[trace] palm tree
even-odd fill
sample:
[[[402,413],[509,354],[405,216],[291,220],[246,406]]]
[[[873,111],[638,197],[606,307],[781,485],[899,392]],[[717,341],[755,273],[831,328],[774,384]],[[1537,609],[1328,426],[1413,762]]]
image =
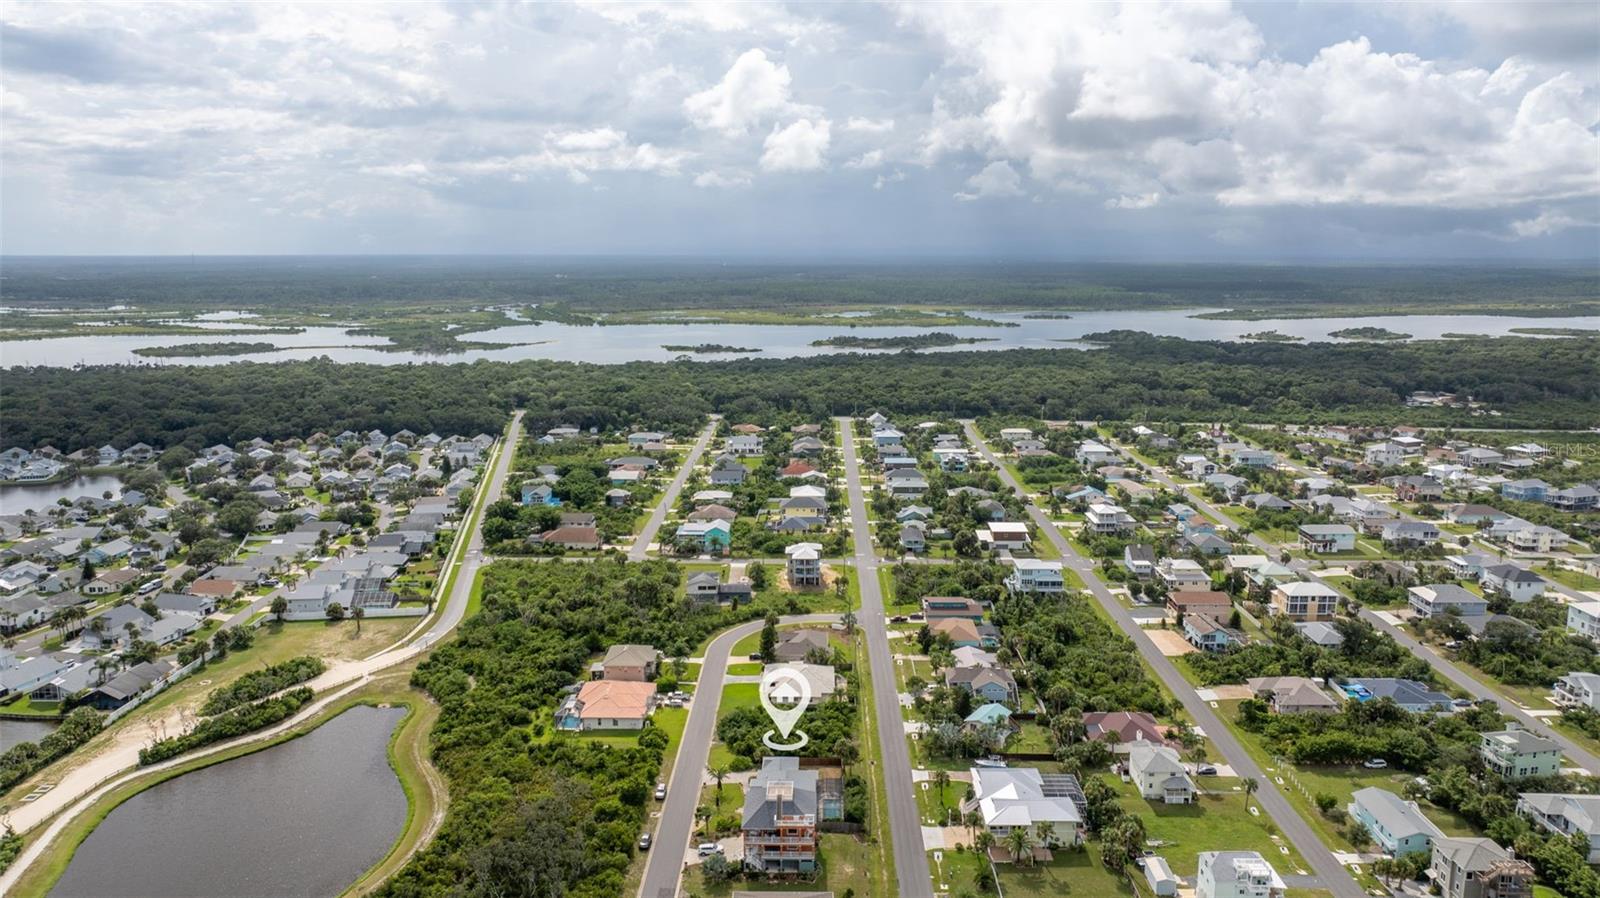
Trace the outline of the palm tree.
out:
[[[1034,827],[1034,835],[1038,843],[1047,847],[1049,846],[1054,836],[1054,827],[1052,823],[1045,821],[1037,821]]]
[[[729,768],[727,764],[717,764],[709,769],[709,771],[716,781],[716,803],[719,810],[721,800],[723,783],[724,779],[729,772]]]
[[[1242,785],[1247,798],[1247,809],[1251,804],[1251,798],[1258,789],[1259,784],[1255,777],[1247,777],[1242,780]]]
[[[987,858],[988,853],[993,847],[995,843],[995,838],[992,832],[986,829],[977,833],[973,840],[974,848]]]
[[[1026,827],[1015,827],[1010,830],[1005,839],[1005,846],[1010,851],[1014,863],[1033,866],[1033,836]]]
[[[943,769],[939,769],[934,772],[933,777],[934,788],[938,791],[939,806],[941,811],[946,811],[946,790],[950,782],[949,772]]]
[[[964,815],[963,822],[969,833],[969,839],[976,847],[978,839],[977,834],[978,827],[982,826],[983,820],[980,811],[975,808]]]
[[[355,637],[361,636],[362,621],[365,615],[364,606],[358,604],[351,608],[351,615],[356,622]]]

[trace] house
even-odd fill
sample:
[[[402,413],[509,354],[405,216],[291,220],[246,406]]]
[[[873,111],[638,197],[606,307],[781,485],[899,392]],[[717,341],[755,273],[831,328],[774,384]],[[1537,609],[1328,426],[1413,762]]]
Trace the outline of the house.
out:
[[[1118,458],[1117,453],[1109,447],[1095,440],[1086,440],[1079,445],[1074,454],[1075,459],[1081,464],[1090,467],[1094,467],[1110,463]]]
[[[1189,804],[1195,800],[1196,787],[1175,749],[1164,745],[1139,744],[1132,746],[1128,754],[1127,769],[1130,777],[1144,799],[1169,804]]]
[[[1002,549],[1014,552],[1025,551],[1029,548],[1030,540],[1027,524],[1019,522],[993,522],[977,530],[977,537],[981,545],[998,550]]]
[[[819,475],[815,467],[803,461],[795,460],[778,470],[778,476],[783,479],[811,479]]]
[[[601,679],[640,682],[654,680],[657,674],[662,653],[650,645],[619,644],[609,647],[603,658],[591,667],[591,675]]]
[[[992,648],[999,645],[999,635],[997,629],[991,625],[960,618],[948,618],[932,622],[929,626],[935,636],[943,635],[948,637],[953,646],[969,646],[981,648]]]
[[[774,650],[774,657],[781,662],[796,662],[803,661],[814,653],[821,653],[828,656],[832,656],[833,648],[827,631],[811,628],[796,629],[781,631]]]
[[[1567,836],[1582,836],[1587,839],[1589,850],[1586,860],[1590,864],[1600,864],[1600,795],[1584,794],[1524,793],[1518,796],[1517,811],[1548,831]]]
[[[1243,632],[1229,627],[1219,619],[1208,614],[1197,613],[1186,615],[1183,620],[1183,629],[1186,640],[1195,647],[1207,652],[1223,652],[1246,644],[1248,640]]]
[[[1487,505],[1467,503],[1452,505],[1446,512],[1446,519],[1452,523],[1475,526],[1484,522],[1495,522],[1510,519],[1512,515]]]
[[[556,725],[559,729],[575,731],[618,730],[642,730],[655,706],[656,689],[654,683],[635,681],[602,679],[585,682],[562,703],[556,714]]]
[[[925,495],[930,487],[926,478],[915,468],[893,470],[887,473],[885,481],[891,496],[897,500],[918,499]]]
[[[1456,457],[1461,463],[1474,468],[1497,467],[1504,459],[1504,455],[1496,451],[1481,447],[1472,447],[1458,452]]]
[[[803,710],[806,702],[819,702],[831,700],[842,690],[842,679],[831,665],[797,661],[781,664],[768,664],[763,669],[763,686],[767,689],[766,698],[771,704],[780,707],[790,707],[800,704]],[[809,698],[794,685],[789,677],[768,678],[779,670],[797,674],[809,689]]]
[[[1156,567],[1156,556],[1153,548],[1146,544],[1133,543],[1125,546],[1123,564],[1130,574],[1141,579],[1147,579],[1154,575]]]
[[[1284,615],[1294,621],[1330,620],[1334,617],[1340,596],[1337,590],[1319,582],[1294,581],[1275,585],[1270,595],[1269,604],[1273,613]]]
[[[1017,684],[1011,673],[1003,668],[984,666],[946,668],[944,676],[947,687],[967,691],[983,701],[1017,705],[1019,694]]]
[[[1180,591],[1210,590],[1211,585],[1211,577],[1199,563],[1190,559],[1176,558],[1166,558],[1159,563],[1156,570],[1157,575],[1170,591]]]
[[[1447,567],[1453,576],[1461,579],[1478,580],[1484,568],[1495,563],[1496,559],[1492,556],[1480,554],[1448,555],[1444,560]]]
[[[1532,502],[1543,502],[1551,486],[1543,480],[1535,479],[1522,479],[1507,482],[1501,485],[1501,497],[1510,500]]]
[[[1400,546],[1423,546],[1437,542],[1440,537],[1440,530],[1435,524],[1419,521],[1394,520],[1382,525],[1381,538],[1385,544]]]
[[[871,437],[875,448],[879,450],[890,449],[897,449],[901,447],[904,434],[893,427],[885,426],[873,430]]]
[[[761,767],[746,789],[741,822],[744,868],[769,875],[797,875],[814,873],[817,868],[819,803],[819,775],[815,769],[801,769],[799,759],[792,756],[770,756],[763,759]]]
[[[1485,765],[1505,779],[1518,780],[1530,777],[1551,776],[1559,772],[1561,753],[1559,743],[1523,729],[1508,729],[1481,734],[1479,754]]]
[[[1085,829],[1083,814],[1077,802],[1082,798],[1081,786],[1072,774],[1043,772],[1035,768],[1013,767],[972,767],[970,771],[973,797],[962,802],[961,809],[964,815],[976,811],[982,818],[984,827],[994,838],[995,844],[1003,846],[1007,835],[1016,828],[1026,831],[1047,848],[1076,845],[1081,841]]]
[[[695,602],[715,602],[721,582],[720,576],[717,572],[706,571],[693,574],[687,578],[685,589],[686,597]]]
[[[1241,500],[1241,504],[1258,510],[1279,511],[1293,510],[1294,504],[1271,493],[1256,493],[1247,495]]]
[[[537,542],[544,545],[553,545],[575,550],[598,550],[602,543],[598,530],[592,526],[581,526],[563,525],[538,535]]]
[[[1553,685],[1552,702],[1563,707],[1581,707],[1600,711],[1600,673],[1575,671],[1561,677]]]
[[[1000,429],[999,436],[1001,441],[1008,443],[1014,443],[1019,441],[1033,439],[1035,435],[1031,429],[1019,427],[1009,427]]]
[[[1226,620],[1233,610],[1231,597],[1227,593],[1207,589],[1174,591],[1167,595],[1167,609],[1176,616],[1184,616],[1196,613]]]
[[[1385,698],[1392,700],[1403,709],[1412,713],[1426,713],[1451,710],[1452,700],[1449,695],[1432,689],[1423,683],[1411,679],[1370,677],[1350,679],[1339,685],[1339,689],[1347,699],[1362,702]]]
[[[153,601],[156,608],[165,615],[174,614],[182,614],[197,618],[204,618],[216,612],[219,603],[215,597],[190,595],[177,593],[163,592],[156,596]]]
[[[1201,479],[1205,485],[1216,489],[1231,500],[1243,495],[1250,485],[1249,481],[1235,475],[1224,473],[1214,473]]]
[[[1488,614],[1487,600],[1457,585],[1451,584],[1432,584],[1408,587],[1408,603],[1419,617],[1430,618],[1452,613],[1464,617],[1478,617]]]
[[[825,499],[807,495],[791,496],[781,500],[779,504],[780,513],[783,519],[798,518],[819,519],[826,520],[827,508],[827,503]]]
[[[1001,741],[1013,731],[1012,716],[1011,709],[1002,704],[992,702],[981,705],[963,719],[962,730],[982,733],[987,730],[1000,730],[1003,735]]]
[[[1549,491],[1545,498],[1546,503],[1560,510],[1572,512],[1591,510],[1600,505],[1600,491],[1588,484],[1579,484],[1571,487]]]
[[[1442,837],[1435,840],[1428,872],[1431,881],[1444,898],[1532,898],[1535,872],[1529,863],[1515,858],[1491,839],[1472,837]]]
[[[94,649],[108,649],[125,644],[132,638],[145,638],[156,620],[132,604],[116,606],[91,619],[80,636],[86,647]],[[133,630],[133,637],[129,633],[129,624]]]
[[[825,445],[818,437],[806,435],[793,440],[789,450],[791,455],[803,457],[815,457],[821,455],[825,449]]]
[[[1298,529],[1299,540],[1302,548],[1309,552],[1320,553],[1333,553],[1354,551],[1356,543],[1356,533],[1350,526],[1342,524],[1303,524]]]
[[[1408,453],[1405,447],[1392,442],[1382,442],[1369,445],[1364,448],[1364,459],[1366,463],[1378,467],[1390,467],[1403,464]]]
[[[1011,559],[1012,573],[1005,578],[1005,584],[1013,593],[1062,593],[1066,591],[1062,562],[1022,558]]]
[[[1480,584],[1485,592],[1502,594],[1514,601],[1523,602],[1530,601],[1544,592],[1544,580],[1537,574],[1510,564],[1495,564],[1484,568],[1480,576]]]
[[[1443,485],[1430,476],[1409,475],[1394,479],[1393,486],[1396,496],[1400,501],[1415,502],[1430,502],[1440,500],[1443,495]]]
[[[123,707],[147,691],[165,685],[175,668],[174,662],[163,660],[142,663],[129,668],[92,690],[85,699],[86,703],[99,710],[108,711]]]
[[[1444,836],[1442,831],[1423,814],[1416,802],[1406,800],[1390,791],[1374,787],[1365,787],[1355,791],[1347,808],[1351,818],[1365,825],[1378,847],[1386,854],[1395,857],[1416,853],[1431,853],[1434,839]]]
[[[551,485],[539,480],[526,480],[521,485],[521,505],[526,506],[540,505],[551,506],[558,506],[562,503],[555,495]]]
[[[1568,605],[1567,628],[1574,633],[1600,643],[1600,601],[1588,601],[1586,602],[1573,602]]]
[[[1264,699],[1273,713],[1287,714],[1300,713],[1332,713],[1338,709],[1338,704],[1320,688],[1318,682],[1299,676],[1250,678],[1246,682],[1248,687],[1256,696]]]
[[[1087,738],[1092,741],[1105,741],[1113,744],[1113,751],[1124,755],[1135,745],[1144,743],[1162,745],[1171,745],[1168,728],[1158,723],[1151,714],[1141,711],[1115,711],[1111,712],[1091,712],[1081,715]]]
[[[1510,529],[1503,537],[1513,549],[1524,552],[1548,552],[1564,548],[1570,540],[1565,532],[1549,526],[1528,524]]]
[[[642,447],[648,444],[665,442],[669,435],[661,432],[641,431],[632,433],[627,436],[627,444],[632,447]]]
[[[1284,898],[1288,887],[1271,865],[1256,851],[1206,851],[1199,853],[1195,881],[1195,898]]]
[[[930,623],[945,619],[964,619],[977,622],[982,620],[984,613],[983,605],[975,600],[963,597],[930,597],[922,598],[921,606],[926,621]]]
[[[786,576],[790,587],[810,587],[821,586],[823,582],[821,559],[822,546],[818,543],[804,542],[792,544],[785,547],[786,563]]]
[[[1092,533],[1103,534],[1117,534],[1131,531],[1136,523],[1133,517],[1123,508],[1114,504],[1101,502],[1091,504],[1085,513],[1085,529]]]
[[[726,550],[731,543],[731,526],[730,521],[719,519],[707,521],[689,521],[679,526],[675,532],[675,539],[680,542],[697,545],[701,552],[716,553]]]
[[[731,455],[722,455],[714,462],[709,475],[709,482],[714,485],[741,485],[749,475],[749,469]]]
[[[903,550],[915,554],[919,554],[925,551],[927,546],[925,527],[919,522],[905,524],[898,531],[898,544]]]

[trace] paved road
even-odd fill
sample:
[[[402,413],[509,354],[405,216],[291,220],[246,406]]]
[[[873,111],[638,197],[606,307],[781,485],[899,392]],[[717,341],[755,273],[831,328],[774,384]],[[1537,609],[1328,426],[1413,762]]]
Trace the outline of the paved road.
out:
[[[1042,510],[1029,501],[1027,507],[1037,527],[1060,550],[1064,563],[1076,571],[1092,593],[1134,643],[1141,656],[1167,686],[1240,777],[1254,777],[1260,786],[1255,798],[1308,863],[1321,884],[1339,898],[1362,898],[1365,893],[1296,811],[1288,803],[1269,776],[1255,762],[1207,702],[1201,700],[1170,660],[1159,650],[1097,576],[1094,563],[1077,552]],[[999,478],[1024,498],[1027,492],[993,454],[970,421],[963,422],[968,439],[981,455],[994,466]]]
[[[659,502],[628,553],[629,560],[636,561],[646,560],[648,546],[656,541],[658,533],[667,516],[675,505],[679,495],[708,446],[716,429],[718,419],[715,415],[703,431]]]
[[[895,670],[886,633],[886,620],[873,543],[850,418],[839,418],[838,423],[842,438],[854,544],[856,575],[861,595],[860,630],[865,634],[881,748],[879,758],[884,776],[890,833],[880,834],[884,838],[892,837],[896,877],[901,898],[933,898],[931,874],[921,834],[920,814],[916,803],[909,756],[898,699]]]
[[[30,833],[23,852],[0,878],[0,895],[7,894],[24,871],[68,824],[108,791],[141,774],[217,753],[241,744],[266,740],[314,715],[335,700],[364,683],[372,675],[425,652],[431,644],[454,628],[464,617],[477,568],[483,562],[481,533],[474,529],[463,553],[453,553],[453,564],[461,568],[439,615],[422,621],[408,635],[382,651],[362,660],[339,662],[306,685],[314,689],[318,698],[291,718],[274,727],[208,747],[142,770],[137,768],[138,750],[148,741],[145,728],[122,727],[113,743],[91,760],[62,777],[53,789],[37,800],[9,811],[9,822],[16,831],[25,833],[43,823],[47,824],[35,834]],[[521,424],[521,412],[517,413],[475,508],[481,508],[503,491]],[[184,723],[176,708],[162,718],[166,732],[180,732]]]
[[[725,631],[711,642],[704,655],[697,685],[669,781],[668,794],[662,806],[639,892],[640,898],[675,898],[684,865],[684,857],[689,846],[719,709],[720,700],[730,651],[739,640],[761,629],[762,620],[753,620]],[[781,617],[780,624],[834,622],[839,615],[815,614]]]
[[[1506,714],[1518,721],[1523,727],[1559,743],[1568,758],[1594,775],[1600,775],[1600,758],[1564,734],[1535,717],[1510,699],[1463,671],[1449,660],[1371,610],[1363,608],[1359,615],[1393,638],[1404,647],[1431,665],[1436,672],[1477,699],[1492,701]],[[1228,518],[1211,504],[1191,495],[1193,502],[1224,527],[1229,527]],[[1277,557],[1280,550],[1253,532],[1245,537],[1248,542],[1272,557]],[[1297,558],[1291,561],[1290,566],[1304,575],[1323,583],[1321,575],[1305,560]],[[1178,492],[1184,492],[1165,471],[1152,469],[1152,475],[1157,481]],[[1419,520],[1396,505],[1392,505],[1398,517],[1411,520]],[[1290,465],[1311,474],[1318,472]]]

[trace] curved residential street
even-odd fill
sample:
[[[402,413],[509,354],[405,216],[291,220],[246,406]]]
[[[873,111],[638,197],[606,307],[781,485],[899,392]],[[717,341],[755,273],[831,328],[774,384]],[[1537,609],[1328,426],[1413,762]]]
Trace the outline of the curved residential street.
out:
[[[1286,801],[1273,779],[1259,767],[1217,715],[1143,631],[1098,578],[1094,564],[1076,551],[1046,514],[1031,501],[1022,486],[993,453],[970,420],[962,422],[969,442],[995,469],[1001,480],[1027,502],[1028,511],[1036,526],[1060,552],[1064,563],[1077,573],[1101,605],[1133,641],[1143,660],[1152,668],[1221,753],[1226,761],[1240,777],[1254,777],[1260,786],[1255,798],[1311,867],[1320,886],[1331,891],[1338,898],[1362,898],[1365,893],[1304,820]]]
[[[730,628],[714,638],[706,650],[684,730],[668,782],[668,794],[661,808],[639,893],[640,898],[673,898],[677,893],[691,836],[719,711],[720,700],[731,648],[741,639],[760,630],[764,623],[757,619]],[[830,613],[780,617],[780,624],[833,623],[840,617]]]
[[[424,618],[407,636],[390,647],[365,659],[340,662],[306,685],[317,691],[317,698],[291,718],[271,728],[184,754],[161,764],[138,768],[138,751],[149,743],[149,727],[124,726],[109,748],[65,776],[48,793],[8,814],[11,827],[28,838],[24,850],[0,878],[0,894],[7,894],[19,878],[73,819],[109,791],[140,775],[202,758],[242,745],[270,739],[312,717],[333,702],[365,683],[373,674],[425,653],[432,644],[450,632],[463,620],[476,576],[484,562],[481,528],[474,528],[464,543],[453,548],[450,565],[457,575],[439,613],[431,620]],[[521,429],[522,412],[516,412],[490,471],[481,483],[473,509],[463,517],[462,528],[474,522],[483,508],[503,491]],[[167,732],[182,732],[183,722],[175,710],[162,720]],[[48,819],[50,824],[35,834],[27,831]],[[445,582],[450,573],[441,569],[440,582]]]

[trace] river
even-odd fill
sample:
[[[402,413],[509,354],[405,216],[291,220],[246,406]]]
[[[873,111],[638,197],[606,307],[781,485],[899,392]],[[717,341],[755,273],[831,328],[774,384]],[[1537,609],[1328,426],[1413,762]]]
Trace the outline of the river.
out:
[[[614,364],[636,361],[665,361],[678,356],[663,345],[696,345],[707,343],[760,348],[760,353],[699,355],[694,358],[712,360],[742,357],[781,358],[850,351],[810,345],[815,340],[842,335],[885,336],[915,335],[935,330],[988,341],[952,347],[953,351],[1019,348],[1088,348],[1077,340],[1090,333],[1112,330],[1131,330],[1198,340],[1238,340],[1247,334],[1273,330],[1309,341],[1336,341],[1331,331],[1364,326],[1382,327],[1424,339],[1457,333],[1504,336],[1517,327],[1558,327],[1600,329],[1600,317],[1531,318],[1506,316],[1426,315],[1355,318],[1315,318],[1244,321],[1196,318],[1204,309],[1072,312],[1070,318],[1028,319],[1025,313],[974,312],[978,316],[1017,327],[852,327],[843,315],[837,324],[805,325],[660,324],[603,326],[521,323],[465,336],[471,342],[526,344],[443,355],[383,351],[372,347],[385,343],[382,337],[350,335],[340,327],[310,327],[304,333],[218,336],[81,336],[0,343],[0,365],[67,367],[82,364],[156,364],[211,365],[240,361],[278,361],[327,357],[335,361],[387,364],[489,360],[549,359]],[[218,341],[268,342],[280,347],[276,351],[236,356],[147,358],[134,354],[133,349]]]
[[[302,737],[259,752],[188,773],[145,790],[114,809],[85,839],[50,894],[54,898],[129,898],[144,896],[171,898],[280,898],[284,896],[328,896],[340,893],[387,853],[401,833],[408,812],[405,794],[387,759],[387,742],[405,710],[356,706]]]
[[[55,483],[36,485],[0,485],[0,513],[7,514],[20,513],[27,508],[42,513],[56,505],[58,500],[63,498],[74,500],[85,496],[102,497],[108,490],[113,497],[122,495],[122,483],[118,477],[111,475],[81,475],[73,479]]]

